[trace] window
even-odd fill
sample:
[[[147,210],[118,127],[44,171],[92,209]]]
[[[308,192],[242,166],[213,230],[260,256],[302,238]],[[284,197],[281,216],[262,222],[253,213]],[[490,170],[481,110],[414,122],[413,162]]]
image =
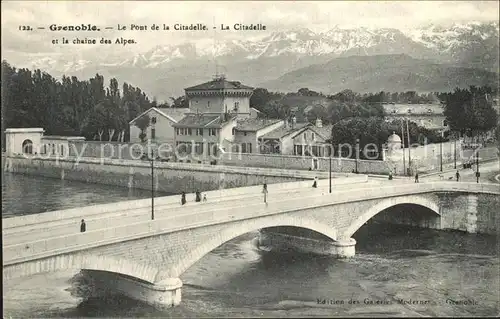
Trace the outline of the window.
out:
[[[447,120],[443,120],[443,126],[448,126],[448,121]]]
[[[294,148],[294,155],[303,155],[302,145],[295,145]]]
[[[244,136],[247,136],[247,132],[244,132]]]
[[[207,101],[207,108],[210,108],[210,101]]]
[[[235,129],[233,126],[232,130],[232,134],[234,137],[235,133]]]
[[[155,139],[156,137],[156,130],[155,128],[151,128],[151,139]]]
[[[316,140],[315,139],[315,135],[316,134],[312,133],[311,134],[312,141]]]
[[[197,142],[199,143],[195,143],[195,153],[198,154],[203,154],[203,143]]]
[[[234,111],[237,112],[238,112],[239,108],[239,102],[235,102],[234,105]]]
[[[55,144],[51,144],[52,151],[52,155],[55,155]]]
[[[186,153],[187,148],[185,143],[181,142],[176,142],[176,147],[178,152],[182,154],[182,153]]]
[[[157,117],[152,117],[151,119],[151,123],[154,124],[156,124],[157,119],[155,118]]]
[[[192,130],[193,129],[189,128],[187,130],[187,135],[191,136],[192,134]]]
[[[305,141],[309,140],[307,138],[307,132],[305,132],[304,135],[304,141]]]
[[[217,156],[217,144],[215,143],[208,143],[208,155],[212,155]]]
[[[241,146],[241,152],[244,153],[252,153],[252,143],[242,143]]]
[[[203,129],[196,129],[196,135],[199,136],[203,136]]]
[[[60,155],[64,156],[64,147],[61,143],[60,148]]]
[[[214,128],[210,128],[209,131],[209,136],[216,136],[216,129]]]

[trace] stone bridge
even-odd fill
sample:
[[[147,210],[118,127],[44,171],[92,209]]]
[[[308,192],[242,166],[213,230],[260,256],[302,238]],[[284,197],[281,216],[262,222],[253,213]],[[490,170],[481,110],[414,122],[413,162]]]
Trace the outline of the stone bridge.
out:
[[[378,184],[362,183],[336,185],[333,194],[324,188],[312,189],[309,182],[297,182],[297,188],[280,188],[276,185],[269,185],[268,203],[264,203],[259,186],[222,191],[218,199],[213,191],[209,202],[180,205],[178,196],[169,196],[157,201],[154,220],[150,220],[150,210],[145,200],[134,206],[132,202],[100,205],[70,210],[63,214],[55,212],[5,219],[3,229],[3,280],[17,277],[66,269],[83,269],[95,284],[117,290],[130,297],[142,300],[159,307],[173,306],[180,303],[182,282],[179,278],[182,273],[208,253],[228,241],[246,233],[258,230],[266,234],[267,243],[279,245],[278,240],[293,245],[298,241],[306,242],[301,248],[335,255],[339,257],[354,256],[356,242],[351,237],[360,227],[375,216],[390,222],[440,229],[457,229],[469,232],[498,232],[497,210],[500,192],[498,185],[448,182],[412,183],[392,182]],[[79,233],[79,221],[83,216],[87,222],[87,232]]]

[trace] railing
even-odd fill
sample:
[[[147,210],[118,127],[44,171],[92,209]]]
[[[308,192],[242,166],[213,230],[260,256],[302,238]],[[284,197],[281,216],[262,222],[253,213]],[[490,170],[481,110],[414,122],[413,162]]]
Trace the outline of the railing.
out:
[[[200,206],[200,211],[189,214],[169,217],[151,221],[145,221],[113,228],[109,228],[63,236],[3,247],[4,266],[31,260],[100,246],[129,240],[158,235],[170,232],[234,221],[261,217],[301,210],[310,209],[344,203],[433,192],[447,192],[451,191],[473,193],[486,193],[500,195],[499,185],[493,184],[461,183],[446,182],[436,182],[432,183],[403,184],[381,187],[360,189],[355,192],[348,190],[322,195],[318,195],[293,199],[270,201],[267,206],[262,203],[242,203],[246,206],[242,210],[241,203],[231,206],[225,205],[220,208],[203,211]]]

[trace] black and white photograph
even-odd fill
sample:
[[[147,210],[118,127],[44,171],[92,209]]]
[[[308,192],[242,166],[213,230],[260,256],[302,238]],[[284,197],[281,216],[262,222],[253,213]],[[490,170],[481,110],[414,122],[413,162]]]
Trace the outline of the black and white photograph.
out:
[[[3,318],[261,318],[312,317],[366,318],[387,317],[500,317],[500,206],[499,1],[32,1],[10,0],[1,2],[1,89]]]

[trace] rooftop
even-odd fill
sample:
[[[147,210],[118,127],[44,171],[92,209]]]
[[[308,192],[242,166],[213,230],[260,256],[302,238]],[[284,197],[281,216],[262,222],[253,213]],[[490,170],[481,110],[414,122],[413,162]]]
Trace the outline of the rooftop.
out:
[[[45,135],[41,137],[43,138],[42,139],[60,140],[85,140],[85,137],[79,136],[63,136],[49,135]]]
[[[175,121],[179,122],[186,114],[191,112],[192,111],[188,108],[159,108],[157,109],[165,115],[165,116],[173,118]]]
[[[229,81],[224,78],[221,77],[205,83],[190,87],[186,88],[185,87],[185,91],[198,90],[211,90],[232,89],[240,89],[253,90],[253,87],[251,87],[244,85],[237,81]]]
[[[268,133],[264,134],[261,138],[270,139],[279,139],[284,137],[295,132],[297,132],[301,130],[307,126],[312,125],[309,123],[296,123],[293,129],[292,129],[289,124],[287,127],[281,127]]]
[[[177,123],[173,124],[174,127],[190,127],[219,128],[225,123],[229,121],[223,121],[222,119],[224,115],[205,114],[201,113],[198,114],[194,113],[189,113]]]
[[[314,131],[320,135],[326,140],[331,138],[332,131],[333,125],[323,125],[322,127],[312,126],[309,128]]]
[[[248,119],[237,123],[236,130],[241,131],[257,131],[268,126],[275,124],[283,120],[275,119]]]
[[[143,112],[131,121],[128,123],[132,124],[138,119],[145,115],[147,113],[151,111],[155,112],[162,116],[167,118],[175,122],[177,122],[181,120],[186,114],[191,112],[192,111],[188,108],[159,108],[151,107],[151,108]]]

